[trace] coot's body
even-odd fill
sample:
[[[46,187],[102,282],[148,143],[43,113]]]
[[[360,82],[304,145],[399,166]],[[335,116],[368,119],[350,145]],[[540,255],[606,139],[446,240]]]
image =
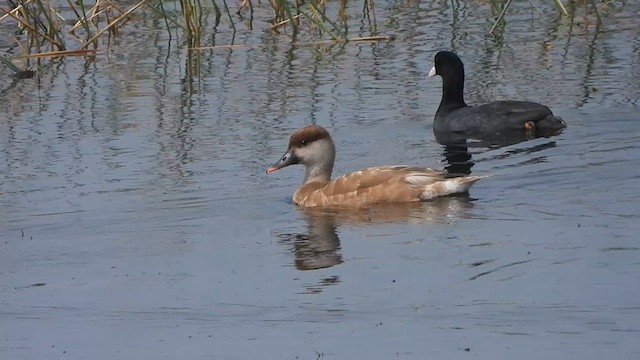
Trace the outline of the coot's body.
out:
[[[476,106],[468,106],[463,100],[464,78],[464,66],[459,57],[453,52],[441,51],[435,55],[435,65],[428,76],[440,75],[443,80],[443,96],[434,121],[434,131],[440,133],[447,133],[466,134],[470,136],[488,136],[517,131],[536,132],[557,132],[567,126],[561,118],[555,116],[547,106],[533,102],[523,101],[498,101]]]

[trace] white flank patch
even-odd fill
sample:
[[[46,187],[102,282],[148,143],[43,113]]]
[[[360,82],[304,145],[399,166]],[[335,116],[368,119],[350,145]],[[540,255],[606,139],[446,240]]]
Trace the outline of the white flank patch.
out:
[[[478,180],[479,180],[488,176],[469,176],[467,177],[460,177],[439,181],[436,183],[424,185],[424,189],[421,198],[424,200],[430,199],[435,197],[444,196],[457,193],[466,193],[472,185]]]

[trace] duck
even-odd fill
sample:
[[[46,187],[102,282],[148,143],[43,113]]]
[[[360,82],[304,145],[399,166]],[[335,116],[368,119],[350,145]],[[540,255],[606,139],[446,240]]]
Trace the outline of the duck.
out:
[[[546,105],[528,101],[513,101],[509,100],[499,101],[473,106],[467,105],[463,97],[465,75],[463,63],[458,55],[449,51],[439,51],[434,58],[434,64],[427,77],[441,76],[443,82],[442,89],[442,98],[435,115],[433,129],[436,134],[444,134],[451,133],[482,136],[503,134],[510,131],[520,131],[531,134],[536,132],[555,134],[568,126],[560,117],[554,115]]]
[[[487,176],[453,176],[444,171],[439,171],[428,168],[403,165],[394,165],[370,167],[331,179],[335,158],[335,145],[328,131],[319,125],[311,124],[297,130],[291,134],[287,151],[276,163],[266,169],[266,173],[270,174],[288,166],[298,164],[304,165],[306,169],[302,185],[293,193],[292,202],[303,208],[320,207],[363,207],[375,204],[388,203],[409,203],[429,200],[438,197],[467,192],[474,183]]]

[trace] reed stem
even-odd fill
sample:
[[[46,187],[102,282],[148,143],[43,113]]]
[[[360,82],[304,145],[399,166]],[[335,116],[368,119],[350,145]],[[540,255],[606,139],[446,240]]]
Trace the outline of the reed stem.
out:
[[[562,12],[565,17],[566,15],[567,17],[568,13],[561,1],[562,0],[554,0],[554,1],[556,5]]]
[[[200,42],[206,31],[217,31],[225,12],[235,37],[236,25],[226,0],[220,3],[216,0],[179,0],[180,8],[167,9],[163,0],[138,0],[127,8],[116,0],[89,0],[92,4],[85,4],[85,0],[6,0],[13,8],[7,9],[0,5],[0,21],[11,18],[17,22],[20,31],[26,31],[28,36],[25,42],[19,45],[28,53],[32,51],[42,54],[73,55],[73,50],[68,50],[70,46],[69,37],[78,42],[80,53],[92,45],[96,50],[99,44],[98,40],[105,32],[118,37],[123,25],[128,22],[133,13],[145,7],[161,16],[171,41],[173,24],[177,28],[176,35],[186,37],[189,48],[200,48]],[[282,27],[291,29],[291,41],[296,41],[304,24],[311,29],[311,37],[329,39],[333,42],[354,41],[349,39],[349,25],[353,23],[353,18],[347,14],[349,0],[339,0],[335,2],[324,0],[268,0],[268,5],[273,11],[271,30],[277,32]],[[552,0],[559,12],[566,16],[575,9],[576,4],[584,5],[586,12],[594,12],[599,26],[602,20],[595,0],[571,0],[565,9],[562,0]],[[363,20],[360,25],[368,25],[369,34],[377,34],[375,7],[375,0],[362,0]],[[489,32],[491,34],[495,32],[499,24],[505,24],[505,15],[513,0],[490,0],[493,14],[499,13]],[[59,12],[59,6],[65,6],[65,15],[76,16],[68,27]],[[252,13],[247,25],[248,30],[252,30],[253,4],[251,0],[245,0],[243,3]],[[215,24],[212,29],[207,25],[211,15],[215,16]],[[529,0],[533,7],[541,12],[539,8]],[[2,63],[7,65],[7,58],[3,58]]]
[[[83,49],[93,42],[103,33],[108,30],[113,26],[124,20],[127,16],[143,5],[147,2],[147,0],[143,0],[133,6],[123,14],[111,22],[104,28],[96,33],[95,35],[85,42],[84,42],[80,48]]]
[[[489,34],[492,34],[495,29],[495,28],[500,21],[502,21],[503,18],[511,2],[511,0],[507,0],[506,4],[503,6],[502,10],[497,19],[491,28],[489,32]]]
[[[0,63],[1,63],[8,67],[16,73],[16,74],[21,72],[22,70],[15,65],[12,61],[2,56],[0,56]]]

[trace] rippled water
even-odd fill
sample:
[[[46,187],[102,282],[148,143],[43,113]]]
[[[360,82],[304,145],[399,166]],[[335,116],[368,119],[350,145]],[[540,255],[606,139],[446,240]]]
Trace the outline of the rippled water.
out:
[[[130,28],[135,36],[121,39],[92,63],[74,57],[46,66],[35,79],[6,84],[0,91],[0,353],[6,359],[61,358],[223,358],[379,359],[400,358],[566,359],[637,358],[640,354],[640,243],[637,237],[640,208],[640,94],[638,4],[616,1],[601,10],[603,26],[573,24],[546,6],[542,17],[528,2],[511,6],[504,31],[495,37],[485,35],[492,24],[488,4],[440,1],[423,3],[390,1],[377,4],[378,31],[398,36],[392,43],[298,46],[259,30],[239,32],[237,42],[259,46],[203,51],[195,76],[186,52],[159,32]],[[468,103],[477,103],[497,98],[515,98],[544,102],[570,125],[560,136],[536,139],[502,147],[469,147],[472,173],[493,175],[474,186],[469,197],[453,197],[416,205],[380,207],[359,213],[301,211],[288,200],[302,179],[302,169],[294,167],[266,176],[264,170],[284,152],[289,132],[312,121],[330,129],[338,148],[336,175],[368,166],[397,163],[447,167],[447,150],[435,141],[430,124],[440,99],[440,79],[425,79],[436,50],[454,49],[466,63]]]

